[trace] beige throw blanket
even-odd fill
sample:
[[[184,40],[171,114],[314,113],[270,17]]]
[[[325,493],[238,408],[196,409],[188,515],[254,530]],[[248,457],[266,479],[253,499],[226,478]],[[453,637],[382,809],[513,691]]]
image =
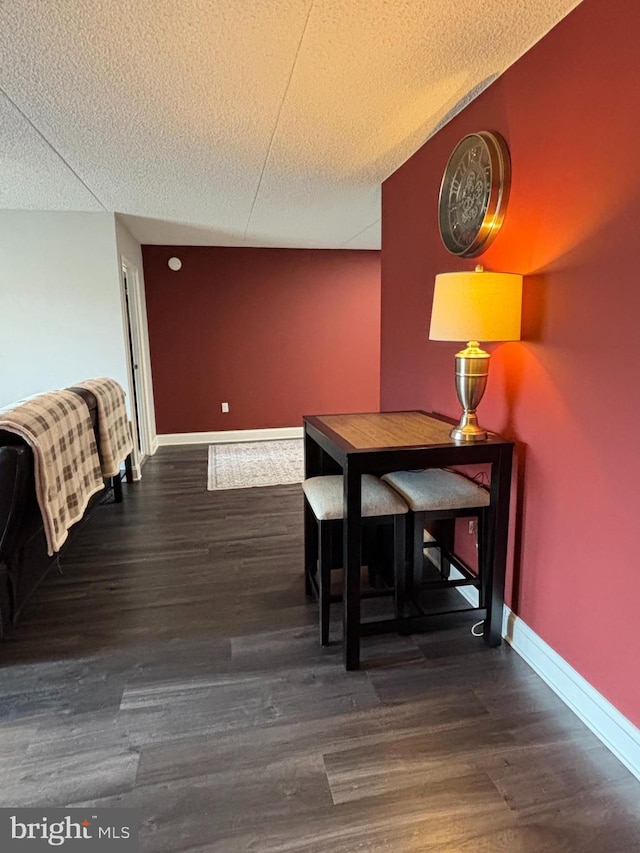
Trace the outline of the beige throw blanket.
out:
[[[69,528],[82,517],[91,496],[102,489],[104,485],[89,411],[83,399],[74,392],[63,390],[37,396],[0,413],[0,428],[22,437],[33,450],[36,494],[43,520],[49,556],[59,551],[67,538]]]
[[[95,395],[97,402],[99,437],[99,444],[98,449],[103,477],[112,477],[118,475],[121,464],[132,450],[133,446],[130,428],[125,403],[125,393],[122,388],[115,380],[107,378],[97,378],[76,383],[76,387],[86,389]]]

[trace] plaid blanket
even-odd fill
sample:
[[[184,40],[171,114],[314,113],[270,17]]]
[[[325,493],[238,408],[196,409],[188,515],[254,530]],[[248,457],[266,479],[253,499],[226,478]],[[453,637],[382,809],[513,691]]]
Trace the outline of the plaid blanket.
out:
[[[125,393],[122,388],[115,380],[107,378],[97,378],[76,383],[76,387],[86,389],[95,395],[97,401],[99,436],[99,444],[98,449],[103,477],[112,477],[118,475],[121,465],[133,448],[132,438],[125,403]]]
[[[70,391],[58,391],[39,395],[0,412],[0,429],[16,434],[26,441],[33,451],[36,494],[43,521],[49,556],[59,551],[67,538],[69,528],[82,517],[91,496],[104,487],[92,424],[88,409],[82,398]]]

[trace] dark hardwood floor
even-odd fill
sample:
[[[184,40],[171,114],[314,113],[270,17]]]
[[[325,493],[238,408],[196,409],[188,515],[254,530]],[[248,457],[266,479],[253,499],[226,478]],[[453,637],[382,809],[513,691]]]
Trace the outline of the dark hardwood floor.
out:
[[[463,625],[413,637],[380,636],[364,641],[363,670],[345,673],[338,644],[322,650],[317,643],[316,609],[303,592],[301,488],[293,486],[207,493],[205,447],[162,450],[146,465],[142,482],[125,488],[125,503],[100,507],[62,557],[63,575],[53,570],[9,640],[0,645],[0,753],[2,806],[137,806],[142,812],[141,850],[157,853],[260,851],[436,853],[636,853],[640,848],[640,785],[508,646],[491,651]]]

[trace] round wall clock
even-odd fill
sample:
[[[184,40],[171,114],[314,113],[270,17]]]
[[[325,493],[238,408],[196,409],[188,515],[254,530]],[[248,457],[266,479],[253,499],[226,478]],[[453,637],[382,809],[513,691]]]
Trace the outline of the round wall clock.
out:
[[[474,257],[486,250],[498,234],[503,221],[508,200],[510,185],[510,160],[507,145],[499,134],[486,131],[481,131],[466,136],[457,144],[450,157],[443,176],[439,199],[439,227],[442,240],[448,251],[460,257]]]

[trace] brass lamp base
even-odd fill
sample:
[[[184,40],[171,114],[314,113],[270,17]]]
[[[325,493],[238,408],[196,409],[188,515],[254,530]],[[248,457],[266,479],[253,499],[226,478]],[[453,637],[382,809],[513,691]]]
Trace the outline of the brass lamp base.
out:
[[[455,441],[467,442],[483,441],[487,439],[487,431],[479,426],[476,411],[484,393],[488,376],[490,354],[480,348],[477,341],[469,341],[467,348],[456,354],[456,389],[459,400],[464,410],[459,423],[449,434]]]
[[[474,412],[464,412],[458,425],[452,429],[450,434],[451,438],[457,441],[473,442],[486,440],[488,435],[486,431],[478,425],[477,416]]]

